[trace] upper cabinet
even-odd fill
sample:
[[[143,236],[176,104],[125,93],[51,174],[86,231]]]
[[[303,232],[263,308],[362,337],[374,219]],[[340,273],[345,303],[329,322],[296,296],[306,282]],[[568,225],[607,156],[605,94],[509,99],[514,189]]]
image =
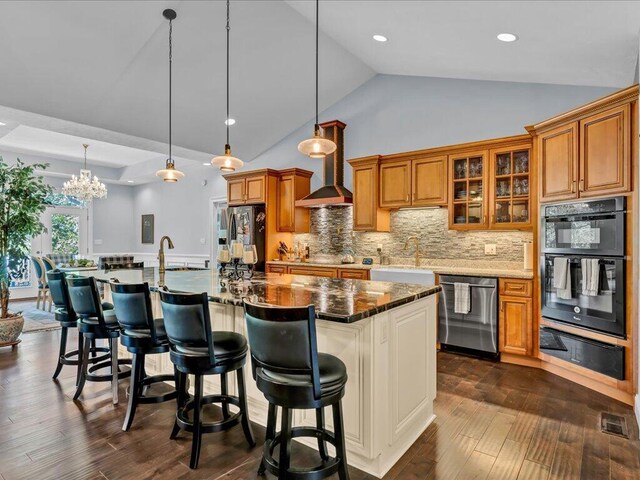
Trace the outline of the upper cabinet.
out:
[[[349,160],[350,165],[352,166],[353,190],[353,229],[357,231],[389,231],[389,210],[385,210],[379,207],[379,166],[380,156],[372,156]]]
[[[227,182],[227,196],[229,206],[235,206],[249,204],[260,204],[266,202],[266,175],[264,171],[260,170],[253,172],[244,172],[225,175]]]
[[[411,160],[384,162],[380,167],[380,207],[387,208],[397,208],[411,206]]]
[[[295,168],[280,171],[277,186],[277,214],[276,219],[278,232],[289,232],[304,233],[309,231],[309,209],[295,206],[296,201],[310,194],[310,178],[313,173],[309,171]]]
[[[445,205],[447,201],[448,182],[447,181],[447,155],[440,155],[433,157],[419,158],[412,160],[412,206],[424,206]]]
[[[488,152],[483,150],[450,155],[449,157],[451,192],[451,196],[449,200],[449,229],[488,229],[486,184]]]
[[[527,128],[536,138],[536,148],[539,167],[540,195],[540,202],[557,201],[608,195],[623,194],[631,191],[632,139],[632,120],[637,109],[638,85],[630,87],[571,111]]]
[[[489,206],[490,213],[489,222],[490,229],[518,229],[531,227],[531,193],[532,189],[531,162],[531,143],[510,147],[505,147],[498,149],[494,149],[489,152],[490,164],[490,188],[491,198]]]

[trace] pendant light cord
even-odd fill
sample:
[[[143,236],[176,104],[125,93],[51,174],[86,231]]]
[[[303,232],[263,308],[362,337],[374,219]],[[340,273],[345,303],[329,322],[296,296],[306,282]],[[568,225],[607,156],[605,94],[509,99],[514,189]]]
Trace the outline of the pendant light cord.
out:
[[[172,20],[169,20],[169,160],[171,164],[173,164],[172,153]]]
[[[230,53],[229,55],[230,27],[230,2],[231,1],[227,0],[226,5],[227,9],[226,26],[226,115],[227,113],[225,122],[226,126],[226,149],[229,149],[229,120],[230,116],[229,101],[230,96],[229,93],[229,61]]]
[[[319,126],[318,125],[318,95],[319,83],[318,79],[319,63],[319,9],[319,0],[316,0],[316,39],[315,37],[316,45],[316,49],[315,80],[315,107],[316,113],[315,126],[315,130],[318,130]]]
[[[89,145],[87,144],[83,144],[84,150],[84,170],[88,169],[87,168],[87,149]]]

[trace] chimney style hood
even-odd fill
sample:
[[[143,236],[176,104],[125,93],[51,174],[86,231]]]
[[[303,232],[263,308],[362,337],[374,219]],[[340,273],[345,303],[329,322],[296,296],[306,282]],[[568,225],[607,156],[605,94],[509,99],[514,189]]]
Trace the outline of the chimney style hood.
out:
[[[338,120],[323,123],[319,125],[323,130],[323,136],[330,139],[336,144],[337,148],[335,152],[327,156],[323,160],[323,186],[305,197],[295,202],[295,206],[309,208],[327,206],[345,206],[353,204],[352,193],[343,186],[344,172],[344,132],[346,125]]]

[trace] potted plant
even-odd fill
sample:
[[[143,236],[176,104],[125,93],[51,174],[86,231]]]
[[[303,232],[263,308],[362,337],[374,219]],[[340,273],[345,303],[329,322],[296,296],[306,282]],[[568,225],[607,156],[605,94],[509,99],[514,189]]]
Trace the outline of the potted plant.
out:
[[[9,262],[11,258],[22,258],[30,255],[30,242],[31,238],[43,232],[44,228],[39,218],[46,207],[45,199],[52,191],[51,187],[44,183],[43,177],[34,175],[35,171],[39,169],[44,170],[49,165],[45,164],[27,165],[18,159],[16,165],[7,165],[0,156],[0,345],[15,344],[24,327],[24,319],[21,313],[12,313],[8,312],[11,280]]]

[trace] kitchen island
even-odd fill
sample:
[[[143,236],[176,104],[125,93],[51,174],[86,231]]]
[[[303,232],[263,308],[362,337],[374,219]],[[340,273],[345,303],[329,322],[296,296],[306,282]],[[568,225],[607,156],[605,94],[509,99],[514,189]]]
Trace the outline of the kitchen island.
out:
[[[348,464],[380,478],[390,469],[434,419],[433,404],[436,392],[436,295],[441,287],[291,275],[256,273],[253,278],[235,286],[226,283],[213,271],[167,271],[161,279],[156,269],[147,268],[143,270],[125,270],[78,272],[79,275],[92,276],[105,284],[105,299],[109,299],[108,281],[112,278],[124,283],[148,282],[152,290],[154,315],[162,316],[157,287],[160,281],[173,291],[208,293],[212,322],[214,330],[230,330],[246,335],[242,298],[283,306],[316,305],[318,349],[337,356],[346,364],[349,377],[343,402]],[[266,426],[267,402],[253,381],[248,360],[246,367],[247,393],[251,420]],[[147,371],[152,374],[173,372],[168,354],[148,356]],[[312,410],[295,411],[294,425],[314,425],[315,415]],[[209,393],[219,392],[218,377],[205,378],[205,390]],[[315,442],[308,439],[310,447],[316,448]],[[331,429],[330,414],[326,420]],[[120,353],[126,357],[126,351],[121,348]]]

